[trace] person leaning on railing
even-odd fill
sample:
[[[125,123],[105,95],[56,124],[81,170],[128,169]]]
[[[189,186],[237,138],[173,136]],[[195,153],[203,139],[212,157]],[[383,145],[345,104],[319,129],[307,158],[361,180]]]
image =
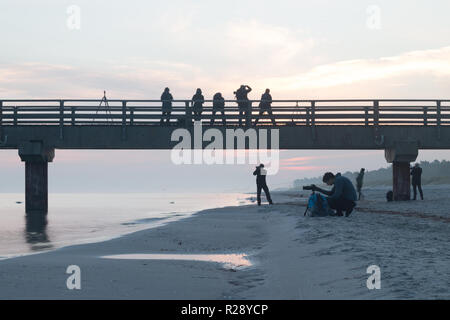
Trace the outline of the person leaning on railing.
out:
[[[239,89],[237,89],[234,93],[238,102],[239,112],[239,125],[242,125],[242,119],[243,115],[245,115],[246,125],[250,125],[251,117],[250,118],[251,112],[251,103],[248,98],[248,93],[252,91],[252,89],[247,85],[241,85]]]
[[[195,95],[192,98],[192,104],[193,108],[194,118],[196,121],[200,121],[201,119],[201,114],[203,110],[204,97],[200,88],[199,87],[196,91]]]
[[[172,109],[172,103],[173,97],[170,92],[170,90],[167,86],[161,96],[162,106],[162,115],[160,123],[163,124],[164,122],[164,117],[166,117],[166,122],[168,125],[170,121],[170,117]]]
[[[226,124],[224,108],[225,106],[225,102],[223,97],[221,93],[219,92],[213,96],[213,107],[211,121],[211,125],[215,125],[214,124],[216,117],[216,113],[217,113],[221,112],[222,116],[222,124],[224,125]]]
[[[270,117],[273,124],[274,125],[276,125],[274,117],[272,111],[271,102],[272,104],[272,97],[270,94],[270,89],[266,89],[264,94],[262,94],[261,99],[259,106],[260,109],[259,114],[255,121],[256,126],[260,118],[266,111]]]

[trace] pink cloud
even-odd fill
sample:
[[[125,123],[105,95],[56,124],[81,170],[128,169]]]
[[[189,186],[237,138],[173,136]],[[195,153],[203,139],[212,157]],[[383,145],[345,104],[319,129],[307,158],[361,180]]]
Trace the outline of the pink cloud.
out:
[[[163,162],[171,158],[167,151],[145,150],[87,150],[83,151],[77,150],[56,150],[55,159],[58,163],[79,164],[97,163],[118,164],[150,164],[158,162]]]
[[[296,163],[294,164],[299,164],[307,162],[311,160],[313,160],[317,157],[307,156],[305,157],[298,157],[283,159],[281,159],[280,163],[283,164],[290,165]]]
[[[279,169],[281,170],[298,171],[308,171],[323,170],[328,168],[329,167],[315,166],[283,166]]]

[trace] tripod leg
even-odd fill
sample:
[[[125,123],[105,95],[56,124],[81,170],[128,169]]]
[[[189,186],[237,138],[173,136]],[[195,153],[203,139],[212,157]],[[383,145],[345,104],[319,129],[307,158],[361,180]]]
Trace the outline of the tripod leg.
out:
[[[105,105],[107,108],[106,113],[110,113],[109,114],[111,118],[111,122],[113,122],[112,115],[109,105],[108,101],[105,99]],[[109,118],[107,118],[107,122],[109,122]]]
[[[106,97],[104,96],[101,101],[97,109],[95,116],[97,116],[100,108],[101,108],[102,103],[105,101],[106,104]],[[95,122],[95,117],[91,120],[94,122]]]

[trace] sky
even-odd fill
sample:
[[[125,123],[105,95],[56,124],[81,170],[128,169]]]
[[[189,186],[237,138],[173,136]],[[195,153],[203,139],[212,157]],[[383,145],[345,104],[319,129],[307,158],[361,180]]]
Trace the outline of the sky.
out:
[[[130,0],[126,1],[2,0],[0,4],[0,98],[101,98],[105,89],[110,99],[158,99],[164,87],[169,86],[175,99],[185,99],[192,96],[196,88],[201,87],[207,99],[220,90],[227,99],[233,99],[232,92],[242,83],[251,85],[250,99],[257,99],[268,86],[274,99],[427,98],[448,100],[450,83],[450,1],[421,1],[355,1],[282,1],[211,1],[148,1]],[[213,191],[240,191],[253,189],[252,165],[174,165],[168,151],[71,151],[57,150],[54,163],[49,166],[50,191],[180,191],[186,190]],[[326,171],[357,171],[362,165],[371,170],[387,165],[382,151],[301,151],[281,151],[281,168],[278,174],[269,178],[269,185],[276,187],[288,186],[296,178],[317,176]],[[15,151],[0,151],[0,158],[1,192],[23,191],[23,166]],[[421,151],[418,160],[450,159],[448,151]]]

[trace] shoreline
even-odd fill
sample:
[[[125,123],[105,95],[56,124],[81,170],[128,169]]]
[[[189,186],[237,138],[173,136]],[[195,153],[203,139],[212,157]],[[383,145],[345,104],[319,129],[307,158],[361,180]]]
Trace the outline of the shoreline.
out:
[[[222,213],[240,207],[225,207],[200,211],[182,219],[153,228],[138,231],[116,238],[102,242],[68,246],[47,252],[12,258],[0,261],[0,288],[0,299],[45,299],[49,298],[68,299],[102,298],[107,299],[181,299],[188,298],[208,299],[211,292],[203,296],[204,288],[192,296],[183,296],[177,297],[176,291],[157,292],[145,293],[134,276],[130,277],[128,273],[116,273],[118,267],[124,266],[124,271],[129,268],[134,269],[132,275],[140,274],[142,276],[147,273],[146,267],[152,265],[157,269],[159,274],[172,270],[167,276],[171,277],[189,269],[198,268],[191,276],[207,287],[205,279],[214,279],[223,284],[227,274],[237,272],[232,268],[225,268],[218,263],[191,261],[145,260],[112,260],[99,258],[106,255],[131,253],[231,253],[248,251],[249,247],[243,248],[239,245],[220,249],[210,244],[199,245],[196,239],[192,239],[195,247],[185,244],[190,241],[185,238],[177,236],[179,228],[185,229],[187,224],[195,230],[196,221],[208,216],[211,212]],[[89,285],[88,280],[81,290],[71,291],[64,287],[67,276],[64,269],[69,265],[74,264],[78,260],[83,274],[96,273],[96,276],[90,276],[93,283]],[[111,294],[112,290],[105,290],[105,287],[117,282],[122,284],[121,294]],[[42,278],[38,279],[27,273],[28,269],[33,269],[33,274],[43,272],[44,276],[51,283],[43,283]],[[217,296],[220,286],[213,284],[215,293],[214,298],[219,299],[227,298],[226,294]],[[28,296],[29,286],[41,289],[32,297]],[[161,243],[153,243],[153,246],[145,246],[151,239],[158,239]],[[157,288],[164,288],[156,276],[153,281],[161,284]],[[101,265],[102,273],[97,273],[95,268]],[[61,281],[53,281],[51,274],[55,276]],[[105,269],[110,269],[108,265],[114,267],[105,274]],[[178,286],[172,281],[168,281],[169,285]],[[242,269],[246,272],[253,267]],[[200,276],[204,273],[211,276]],[[135,293],[126,293],[131,291]]]
[[[15,194],[6,194],[0,195],[0,202],[7,207],[2,217],[3,224],[0,228],[0,260],[52,251],[56,249],[79,244],[86,244],[106,241],[138,231],[152,228],[184,218],[204,209],[236,205],[240,203],[249,203],[245,194],[227,194],[217,202],[215,197],[208,196],[203,203],[200,194],[194,194],[194,200],[187,200],[191,194],[180,194],[176,193],[163,197],[155,203],[150,202],[156,197],[142,193],[129,196],[121,197],[114,207],[107,201],[114,200],[115,195],[103,194],[95,194],[90,196],[85,203],[81,200],[86,194],[66,194],[62,197],[52,199],[54,203],[49,214],[40,216],[28,215],[22,212],[24,204],[18,205],[14,202]],[[102,202],[106,204],[107,208],[102,207]],[[99,198],[92,201],[92,197]],[[50,197],[56,197],[53,193]],[[191,204],[195,201],[199,204]]]
[[[156,218],[149,218],[157,221],[151,224],[149,223],[141,223],[142,229],[131,230],[128,232],[115,235],[104,236],[100,236],[93,238],[87,238],[83,240],[78,243],[72,244],[64,244],[60,246],[53,247],[47,250],[38,250],[15,254],[8,254],[0,256],[0,261],[24,257],[32,255],[36,255],[48,253],[58,250],[73,247],[73,246],[86,245],[105,242],[127,236],[136,232],[147,230],[168,224],[176,222],[183,219],[188,218],[196,212],[188,213],[183,213],[183,215],[176,215],[176,217]],[[139,223],[135,223],[136,219],[125,224],[135,224],[139,225]]]
[[[0,299],[294,299],[378,299],[449,298],[448,287],[450,276],[447,271],[450,260],[446,241],[437,233],[448,234],[448,223],[399,215],[392,216],[361,211],[357,211],[348,218],[303,218],[304,205],[308,195],[274,193],[276,205],[248,205],[204,210],[175,222],[154,228],[142,230],[109,241],[61,248],[51,252],[0,261]],[[127,254],[240,254],[248,254],[253,265],[245,268],[229,268],[220,263],[188,260],[104,259],[99,257]],[[382,290],[368,290],[366,286],[367,277],[366,268],[373,264],[381,266],[383,282]],[[81,290],[68,290],[65,284],[69,275],[65,273],[68,265],[78,265],[81,270]],[[360,203],[363,208],[385,206],[385,202],[368,201]],[[396,204],[395,210],[407,210],[411,204]],[[430,207],[431,201],[419,203],[424,208]],[[393,246],[402,250],[397,252],[392,251]],[[418,235],[417,228],[425,228]]]
[[[203,210],[178,221],[154,228],[142,230],[117,238],[102,242],[70,246],[39,254],[0,261],[0,268],[4,271],[0,275],[0,299],[19,299],[213,299],[289,299],[340,298],[334,291],[326,290],[308,282],[308,273],[312,267],[310,263],[303,270],[291,270],[283,275],[280,269],[290,265],[294,268],[300,264],[301,257],[292,257],[290,252],[284,249],[291,249],[292,236],[299,218],[291,212],[293,204],[289,196],[285,196],[285,201],[274,206],[264,205],[260,207],[250,205]],[[210,262],[171,260],[120,260],[100,259],[101,256],[124,254],[132,253],[230,254],[246,253],[253,266],[242,268],[229,268],[220,263]],[[80,265],[82,276],[82,290],[68,290],[65,285],[68,275],[64,273],[68,265]],[[33,288],[33,296],[28,296],[29,288]],[[38,278],[33,277],[36,273],[43,275]],[[300,200],[296,205],[304,205]],[[142,281],[148,285],[143,286]]]

